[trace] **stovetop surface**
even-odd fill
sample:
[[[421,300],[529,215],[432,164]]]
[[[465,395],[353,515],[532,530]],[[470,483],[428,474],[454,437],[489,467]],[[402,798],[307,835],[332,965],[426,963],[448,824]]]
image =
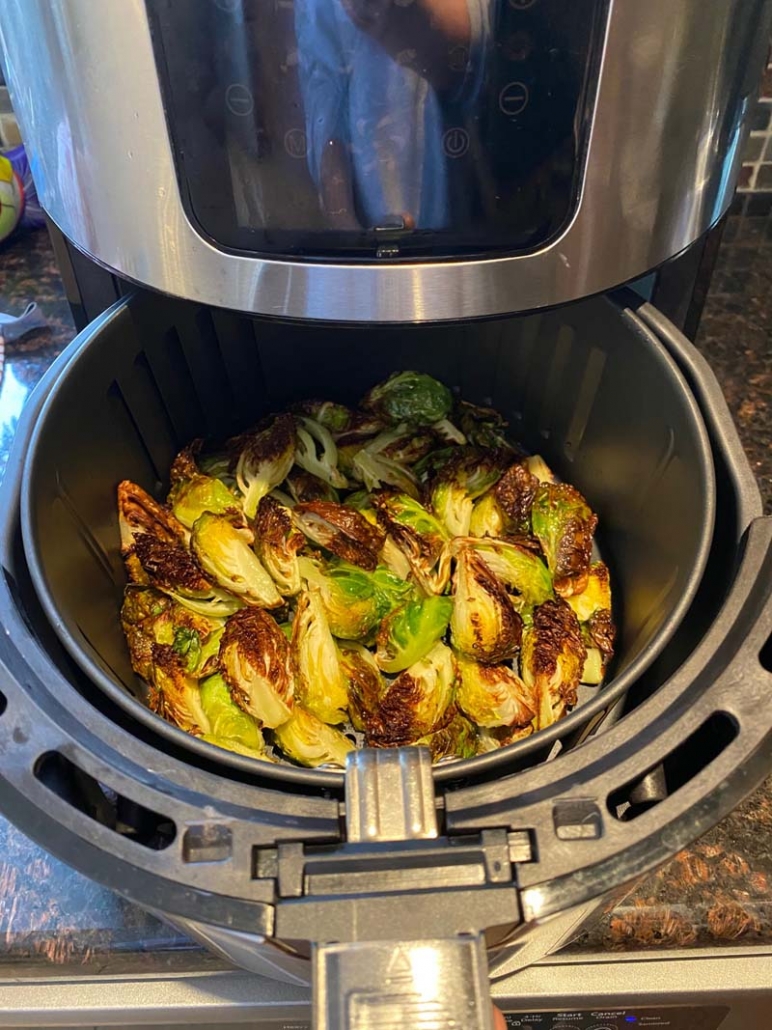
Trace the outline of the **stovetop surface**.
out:
[[[225,965],[173,929],[56,860],[0,817],[0,963],[5,974],[16,976],[78,972],[96,974],[183,972],[222,969]],[[646,879],[570,949],[579,953],[772,943],[772,778],[721,824],[658,873]],[[772,216],[743,201],[729,218],[697,343],[718,375],[760,485],[767,513],[772,512],[772,233]],[[0,475],[4,469],[19,414],[34,385],[75,332],[46,230],[41,230],[10,241],[0,248],[0,311],[19,315],[30,300],[37,301],[50,326],[6,347],[3,379],[0,388]]]

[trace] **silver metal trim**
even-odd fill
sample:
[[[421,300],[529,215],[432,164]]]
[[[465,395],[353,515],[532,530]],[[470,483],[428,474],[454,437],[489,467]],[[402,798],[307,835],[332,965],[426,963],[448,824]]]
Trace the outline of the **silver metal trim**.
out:
[[[769,0],[611,0],[582,191],[573,221],[556,241],[534,254],[486,260],[412,264],[343,264],[272,260],[223,252],[201,237],[186,217],[179,192],[145,6],[142,0],[102,3],[91,0],[0,0],[0,41],[5,49],[6,74],[32,162],[41,202],[77,247],[130,280],[206,304],[269,315],[347,321],[417,322],[485,316],[553,305],[602,291],[636,277],[684,249],[723,214],[732,195],[743,142],[741,118],[756,84],[766,49],[770,10]]]
[[[393,750],[365,749],[348,754],[345,777],[346,816],[347,838],[349,842],[380,842],[438,838],[438,828],[431,756],[427,748],[410,747]]]

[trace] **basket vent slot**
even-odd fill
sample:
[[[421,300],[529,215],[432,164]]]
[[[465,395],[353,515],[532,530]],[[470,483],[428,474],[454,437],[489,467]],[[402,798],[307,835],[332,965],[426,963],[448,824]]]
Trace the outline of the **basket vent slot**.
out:
[[[7,708],[7,699],[5,695],[0,690],[0,716],[3,715]]]
[[[81,769],[61,753],[53,751],[40,756],[35,765],[34,772],[36,779],[65,803],[111,831],[151,850],[164,850],[175,840],[176,827],[170,819],[118,794]]]
[[[726,712],[714,712],[701,726],[682,742],[660,763],[644,772],[609,795],[607,802],[608,810],[614,818],[623,821],[635,819],[684,787],[722,754],[738,735],[739,729],[735,719]],[[667,793],[653,794],[644,802],[640,797],[639,784],[654,774],[663,778]]]

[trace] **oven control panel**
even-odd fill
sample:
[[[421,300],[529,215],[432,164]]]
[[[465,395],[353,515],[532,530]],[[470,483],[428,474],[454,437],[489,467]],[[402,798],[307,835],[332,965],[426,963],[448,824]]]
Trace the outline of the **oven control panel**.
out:
[[[726,1007],[678,1007],[655,1009],[638,1009],[525,1013],[511,1013],[506,1016],[507,1026],[519,1030],[718,1030],[729,1011]]]

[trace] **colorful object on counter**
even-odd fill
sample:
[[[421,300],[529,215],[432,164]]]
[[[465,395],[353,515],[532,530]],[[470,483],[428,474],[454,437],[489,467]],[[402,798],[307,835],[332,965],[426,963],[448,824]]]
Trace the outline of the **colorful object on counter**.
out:
[[[17,228],[24,230],[38,228],[45,224],[45,217],[39,202],[31,171],[30,164],[24,146],[19,145],[0,154],[0,242],[10,237]]]

